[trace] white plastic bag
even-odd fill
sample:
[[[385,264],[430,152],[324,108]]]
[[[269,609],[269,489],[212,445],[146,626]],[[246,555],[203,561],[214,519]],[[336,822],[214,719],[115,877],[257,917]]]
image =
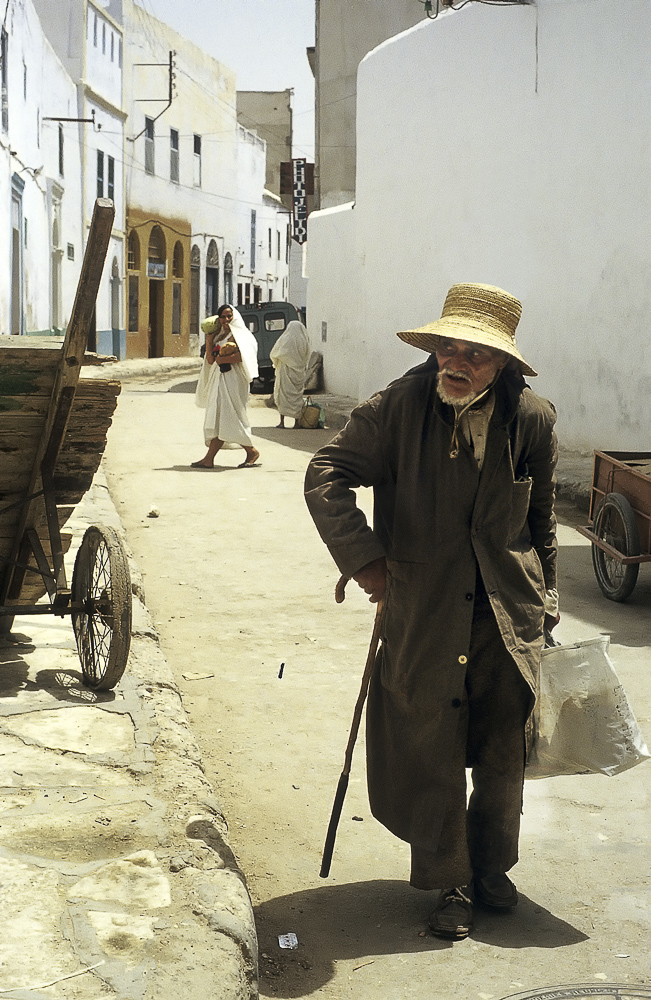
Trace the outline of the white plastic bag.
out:
[[[569,645],[562,645],[544,649],[542,653],[539,694],[534,711],[534,740],[525,771],[525,778],[538,778],[572,774],[601,773],[611,776],[635,766],[650,755],[626,696],[608,654],[610,640],[607,635]]]

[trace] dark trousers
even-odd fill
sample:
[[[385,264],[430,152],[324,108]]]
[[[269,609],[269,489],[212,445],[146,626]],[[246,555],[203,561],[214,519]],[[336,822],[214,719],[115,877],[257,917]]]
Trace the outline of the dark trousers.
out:
[[[434,852],[411,845],[411,885],[424,889],[446,889],[470,884],[473,874],[479,877],[509,870],[517,861],[525,759],[525,726],[533,695],[506,649],[489,602],[480,600],[475,607],[464,691],[455,741],[450,753],[446,811],[438,846]],[[465,767],[472,768],[472,792],[467,803]]]

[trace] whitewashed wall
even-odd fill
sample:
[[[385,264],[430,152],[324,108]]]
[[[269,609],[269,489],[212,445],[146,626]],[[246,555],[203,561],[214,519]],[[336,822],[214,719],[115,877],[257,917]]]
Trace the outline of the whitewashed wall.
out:
[[[52,255],[53,193],[60,202],[58,239],[61,250],[59,301],[61,326],[67,325],[78,279],[82,249],[81,224],[81,180],[79,144],[75,126],[64,128],[64,174],[59,172],[59,125],[43,119],[50,116],[73,117],[77,114],[77,94],[75,86],[45,37],[31,0],[10,8],[6,25],[9,36],[8,57],[8,131],[0,133],[0,239],[7,250],[4,267],[0,270],[0,333],[12,333],[11,315],[12,281],[9,249],[11,245],[11,195],[12,177],[17,176],[23,183],[20,251],[22,270],[22,286],[19,293],[22,310],[22,334],[46,334],[52,331]],[[68,245],[71,249],[72,259],[68,257]]]
[[[361,300],[365,278],[364,260],[357,255],[357,212],[352,203],[312,213],[308,221],[307,264],[307,318],[312,350],[323,354],[326,389],[358,399],[364,398],[364,390],[360,387],[367,364],[368,345],[375,342],[374,334],[365,323]]]
[[[437,319],[448,287],[456,281],[480,281],[501,285],[524,302],[518,340],[525,356],[541,374],[532,385],[558,405],[560,438],[567,447],[648,449],[651,412],[650,330],[651,326],[651,187],[649,180],[651,69],[646,45],[651,33],[651,8],[647,0],[594,1],[539,0],[537,5],[499,7],[476,4],[444,13],[382,44],[361,62],[358,80],[356,209],[338,214],[315,213],[310,219],[308,316],[313,347],[319,342],[321,323],[335,298],[349,302],[348,274],[359,264],[358,316],[353,309],[329,324],[324,352],[327,383],[331,391],[352,393],[348,363],[355,358],[362,398],[425,357],[396,339],[395,330]],[[335,268],[324,247],[340,258]],[[358,252],[351,250],[351,224]]]
[[[236,157],[234,175],[237,179],[237,202],[234,206],[238,225],[237,255],[233,254],[234,260],[234,297],[236,297],[238,283],[260,286],[263,301],[268,301],[270,291],[274,300],[285,300],[288,282],[288,268],[285,251],[286,231],[288,216],[278,197],[264,189],[266,165],[266,143],[255,132],[238,125]],[[256,231],[255,268],[251,268],[251,211],[256,211]],[[277,248],[277,233],[281,235],[281,257],[278,261]],[[272,254],[269,255],[268,230],[272,229]],[[251,301],[253,301],[253,291],[251,287]]]
[[[96,7],[89,3],[86,18],[86,48],[85,63],[87,74],[86,85],[96,93],[100,94],[114,106],[122,107],[122,31],[119,25],[106,16]]]

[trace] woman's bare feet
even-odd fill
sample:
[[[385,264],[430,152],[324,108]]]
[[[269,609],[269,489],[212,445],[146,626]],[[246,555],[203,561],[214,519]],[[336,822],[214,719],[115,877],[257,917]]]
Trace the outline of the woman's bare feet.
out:
[[[208,449],[204,458],[196,462],[191,463],[191,468],[206,468],[210,469],[214,467],[214,458],[223,445],[223,441],[217,437],[216,437],[209,442]]]
[[[252,447],[245,447],[246,455],[246,460],[237,467],[242,468],[253,467],[257,465],[260,454],[258,450]]]

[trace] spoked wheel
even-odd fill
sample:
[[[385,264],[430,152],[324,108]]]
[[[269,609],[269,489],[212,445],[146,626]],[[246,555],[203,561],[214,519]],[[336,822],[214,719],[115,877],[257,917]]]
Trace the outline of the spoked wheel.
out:
[[[117,684],[125,669],[129,651],[131,631],[131,584],[127,558],[121,541],[115,529],[101,525],[93,525],[86,530],[75,560],[72,583],[72,622],[82,669],[84,684],[96,690],[109,690]]]
[[[594,533],[626,557],[640,554],[639,535],[634,513],[627,499],[618,493],[611,493],[606,495],[599,505],[594,520]],[[623,564],[593,543],[592,548],[592,557],[595,574],[601,590],[608,599],[620,602],[626,600],[633,590],[637,581],[639,570],[639,564]]]

